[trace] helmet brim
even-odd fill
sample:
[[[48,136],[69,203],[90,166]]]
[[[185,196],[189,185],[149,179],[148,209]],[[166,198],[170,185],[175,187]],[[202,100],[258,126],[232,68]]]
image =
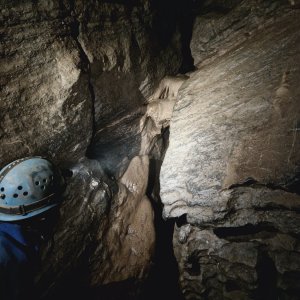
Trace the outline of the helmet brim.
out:
[[[17,221],[22,220],[28,219],[41,214],[49,210],[54,208],[54,207],[58,206],[58,203],[55,203],[42,208],[41,208],[26,214],[27,215],[12,215],[0,213],[0,221],[9,222]]]

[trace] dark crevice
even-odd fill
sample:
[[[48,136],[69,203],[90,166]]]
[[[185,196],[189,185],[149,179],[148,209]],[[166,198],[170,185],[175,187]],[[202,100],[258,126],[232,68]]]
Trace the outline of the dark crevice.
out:
[[[80,23],[77,19],[73,19],[75,20],[71,23],[71,35],[73,38],[76,44],[79,49],[80,56],[81,68],[83,70],[87,73],[88,79],[88,87],[90,94],[92,105],[91,104],[92,120],[92,136],[90,144],[87,148],[87,152],[89,152],[89,149],[95,135],[96,131],[95,109],[95,94],[91,79],[91,63],[81,44],[78,39],[80,32]],[[71,15],[75,15],[75,13],[71,11]]]
[[[153,265],[148,278],[144,284],[143,289],[143,296],[140,298],[144,300],[161,299],[183,300],[183,297],[179,287],[179,272],[177,262],[173,252],[173,244],[172,242],[174,226],[174,220],[169,220],[165,221],[161,218],[162,210],[157,204],[154,204],[155,217],[156,245],[155,254],[153,258]]]
[[[89,70],[88,87],[90,92],[92,103],[92,108],[91,106],[92,114],[92,135],[90,144],[87,149],[87,153],[89,150],[90,146],[92,143],[94,137],[96,133],[96,127],[95,110],[95,94],[93,86],[91,82],[91,74]]]
[[[244,181],[233,184],[228,187],[228,189],[231,189],[243,187],[249,187],[258,188],[265,187],[271,190],[281,190],[290,193],[295,193],[300,194],[300,173],[298,174],[297,172],[297,175],[290,179],[289,179],[285,181],[287,182],[278,184],[279,183],[271,183],[273,182],[267,183],[261,183],[251,177],[245,179]]]
[[[61,172],[64,178],[71,178],[73,175],[73,171],[70,169],[62,169]]]
[[[195,71],[194,60],[192,56],[190,45],[192,38],[193,29],[195,17],[193,13],[193,1],[189,0],[183,1],[181,13],[179,15],[179,29],[181,40],[181,47],[182,63],[179,69],[179,73],[184,74],[190,72]]]
[[[153,267],[151,268],[149,276],[142,288],[143,291],[140,299],[144,300],[163,299],[184,300],[183,296],[179,287],[179,272],[177,262],[173,250],[173,234],[175,222],[175,219],[164,220],[162,216],[163,206],[160,197],[160,188],[159,177],[162,161],[168,146],[169,138],[169,127],[163,129],[160,137],[161,141],[161,150],[160,157],[150,159],[149,173],[149,177],[147,191],[147,195],[151,201],[154,211],[154,220],[156,236],[156,242],[155,253],[153,259]]]
[[[182,62],[178,72],[183,74],[195,70],[194,61],[191,52],[190,45],[195,17],[194,11],[195,1],[191,0],[152,0],[152,5],[156,11],[156,15],[154,21],[154,31],[156,32],[156,36],[158,36],[158,41],[163,48],[169,45],[176,31],[178,31],[180,35],[181,47],[181,52]]]
[[[247,224],[243,226],[239,227],[224,227],[214,228],[213,231],[216,236],[222,239],[224,239],[230,241],[241,242],[248,241],[251,239],[260,238],[267,239],[265,238],[270,238],[276,235],[278,231],[278,230],[269,224],[265,223],[265,224],[262,223],[257,225]]]
[[[185,264],[185,268],[184,268],[188,273],[191,276],[199,276],[201,271],[200,267],[199,258],[199,253],[196,251],[189,256]]]
[[[173,252],[173,246],[172,241],[174,225],[174,220],[169,220],[165,221],[160,217],[162,212],[158,205],[154,205],[155,217],[156,239],[156,244],[155,255],[153,259],[153,265],[148,278],[143,287],[144,295],[141,299],[145,300],[160,299],[170,299],[179,300],[183,299],[178,282],[179,276],[179,272],[176,259]]]
[[[154,199],[157,197],[158,193],[157,193],[160,187],[159,186],[159,182],[157,177],[157,173],[158,175],[160,171],[161,162],[158,161],[154,159],[150,159],[149,166],[149,173],[148,184],[146,192],[146,195],[153,200],[155,200],[156,203],[158,199]]]
[[[259,300],[264,300],[266,299],[271,300],[275,300],[279,299],[278,297],[277,282],[277,271],[274,263],[266,251],[262,250],[259,250],[258,258],[257,260],[256,269],[258,280],[258,287],[254,294],[254,299]]]
[[[244,181],[233,184],[228,187],[228,189],[231,189],[239,187],[246,187],[251,186],[258,183],[254,178],[250,177],[249,177],[244,180]]]
[[[178,228],[182,227],[183,226],[188,224],[187,219],[187,214],[184,214],[180,216],[176,218],[175,217],[175,222]]]
[[[298,172],[292,177],[287,179],[285,184],[283,185],[285,188],[287,190],[293,193],[300,195],[300,172]]]
[[[238,282],[233,280],[228,280],[227,282],[226,280],[225,287],[225,288],[227,292],[231,292],[236,290],[240,290],[241,288]]]
[[[283,205],[281,205],[273,203],[273,204],[266,205],[262,207],[260,207],[254,206],[253,209],[258,212],[260,211],[264,212],[277,211],[292,211],[296,213],[300,213],[300,208],[296,207],[294,207],[290,208]]]

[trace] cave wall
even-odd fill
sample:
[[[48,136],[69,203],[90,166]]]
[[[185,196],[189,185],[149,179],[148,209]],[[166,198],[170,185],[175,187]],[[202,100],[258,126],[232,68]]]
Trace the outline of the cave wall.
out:
[[[58,1],[5,1],[1,2],[1,83],[0,133],[1,145],[0,158],[1,166],[17,158],[33,155],[42,155],[51,159],[63,170],[67,170],[66,187],[59,213],[52,221],[52,232],[42,246],[41,269],[36,279],[36,289],[39,299],[60,299],[66,296],[81,299],[83,290],[87,294],[86,288],[95,288],[112,283],[145,278],[149,272],[155,247],[155,238],[153,209],[147,194],[150,160],[160,163],[164,150],[162,134],[167,128],[175,99],[160,82],[164,75],[175,75],[181,64],[181,41],[177,26],[178,11],[176,7],[166,10],[164,5],[157,1],[140,0],[134,1]],[[186,78],[174,78],[175,90]]]
[[[300,65],[299,5],[294,1],[206,1],[202,11],[195,19],[191,48],[199,70],[193,73],[180,89],[170,125],[170,142],[161,170],[161,195],[164,206],[164,217],[178,219],[174,230],[173,245],[179,267],[181,288],[186,299],[299,299],[300,286],[299,219],[300,198],[299,193],[299,148],[300,91],[299,87]]]
[[[73,21],[67,10],[62,7],[58,1],[42,1],[38,2],[30,1],[1,1],[1,134],[1,163],[5,164],[19,157],[36,154],[46,155],[58,161],[62,160],[75,161],[83,157],[92,135],[92,98],[89,90],[87,66],[86,62],[81,59],[82,51],[72,33]]]
[[[153,207],[160,207],[159,188],[164,205],[164,218],[177,221],[174,231],[173,244],[180,274],[179,281],[185,299],[297,299],[299,292],[299,127],[299,1],[272,0],[208,0],[204,1],[110,0],[34,0],[14,1],[2,0],[1,4],[0,132],[1,146],[0,157],[1,167],[12,160],[29,155],[45,155],[66,171],[66,189],[58,215],[53,216],[51,232],[42,247],[41,269],[36,279],[37,296],[44,299],[81,298],[130,299],[137,297],[136,281],[143,281],[151,271],[158,233],[155,228]],[[172,115],[170,145],[162,167],[161,184],[157,178],[167,145],[168,131]],[[193,59],[200,70],[185,76],[174,76],[179,71],[192,70]],[[187,45],[191,39],[191,50]]]

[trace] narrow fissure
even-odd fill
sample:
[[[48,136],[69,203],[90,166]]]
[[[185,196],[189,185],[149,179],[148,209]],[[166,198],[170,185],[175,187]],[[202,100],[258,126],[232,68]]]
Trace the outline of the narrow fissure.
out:
[[[163,298],[167,299],[182,300],[184,299],[181,291],[179,287],[179,272],[177,262],[173,250],[173,234],[175,223],[174,219],[163,220],[163,205],[160,196],[160,188],[159,177],[162,163],[169,144],[169,127],[162,130],[161,138],[162,144],[162,150],[160,159],[150,158],[149,178],[147,190],[147,195],[151,201],[154,212],[154,220],[156,236],[156,242],[152,268],[151,268],[149,276],[143,286],[142,290],[143,290],[140,300],[149,300]]]
[[[277,270],[273,261],[270,257],[267,252],[260,248],[259,251],[256,268],[257,274],[258,287],[253,296],[254,300],[262,300],[267,299],[274,300],[278,299],[279,296],[277,288]]]
[[[213,231],[216,235],[219,238],[234,242],[240,242],[247,241],[253,239],[265,239],[275,237],[278,232],[278,230],[269,224],[263,224],[261,223],[256,225],[248,224],[245,225],[240,227],[218,227],[213,229]]]
[[[71,35],[76,43],[79,49],[80,53],[80,59],[82,66],[81,66],[84,72],[86,72],[88,79],[88,89],[90,94],[91,102],[92,125],[90,145],[87,147],[86,154],[88,156],[90,149],[90,148],[93,143],[93,138],[95,137],[96,129],[96,125],[95,104],[95,92],[92,83],[91,63],[80,42],[78,39],[80,34],[80,22],[74,17],[75,18],[71,25]],[[75,15],[74,8],[71,9],[71,14]],[[74,7],[74,2],[73,5]]]

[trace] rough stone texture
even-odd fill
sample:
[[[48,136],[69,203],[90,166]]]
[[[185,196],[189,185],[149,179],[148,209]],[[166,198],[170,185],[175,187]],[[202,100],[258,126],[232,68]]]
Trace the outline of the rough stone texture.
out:
[[[188,224],[176,229],[173,237],[175,253],[181,272],[180,280],[182,289],[187,299],[277,299],[297,299],[300,285],[299,281],[300,259],[299,226],[300,220],[299,215],[300,199],[298,195],[279,190],[273,190],[260,186],[240,187],[232,191],[228,216],[221,220],[217,220],[212,224],[203,224],[199,227]]]
[[[192,54],[195,60],[195,64],[200,64],[204,61],[208,64],[210,58],[215,59],[216,57],[224,54],[250,38],[258,29],[261,30],[270,23],[282,15],[287,8],[296,7],[296,3],[292,4],[285,0],[250,0],[252,1],[238,0],[225,1],[219,0],[213,0],[211,1],[204,1],[199,9],[199,14],[195,19],[191,46]]]
[[[223,55],[203,63],[200,70],[192,74],[190,79],[184,83],[180,91],[170,124],[170,142],[161,171],[161,195],[164,206],[164,216],[168,218],[179,218],[174,235],[174,247],[180,270],[180,283],[186,299],[298,299],[300,290],[299,215],[299,186],[300,141],[298,136],[300,115],[300,54],[299,11],[285,7],[274,13],[277,17],[272,18],[255,31],[241,45],[232,44],[230,35],[222,43],[235,46]]]
[[[169,76],[163,79],[151,97],[149,97],[149,103],[146,108],[146,113],[140,120],[139,126],[142,139],[140,146],[141,151],[139,156],[135,156],[130,162],[126,170],[119,169],[118,184],[118,192],[113,199],[109,217],[109,226],[103,239],[104,247],[101,242],[99,247],[91,258],[93,268],[92,275],[92,285],[96,285],[100,282],[105,284],[118,281],[123,281],[129,278],[142,279],[149,270],[154,249],[155,243],[154,217],[153,209],[147,196],[146,195],[148,186],[149,170],[149,160],[161,162],[164,149],[161,145],[162,133],[164,127],[168,127],[175,101],[180,87],[187,78],[186,76],[173,77]],[[154,193],[153,198],[158,195]],[[98,259],[103,256],[103,260]]]
[[[189,76],[166,76],[160,83],[152,95],[148,99],[148,104],[145,108],[145,114],[137,120],[138,133],[141,137],[139,147],[140,153],[128,162],[128,158],[123,159],[123,163],[116,174],[118,181],[118,191],[114,197],[108,217],[109,221],[107,229],[98,231],[104,233],[90,258],[90,266],[91,286],[96,287],[100,284],[104,284],[96,295],[103,295],[107,299],[122,299],[125,295],[131,299],[139,299],[146,296],[139,283],[145,279],[153,266],[153,261],[156,238],[154,219],[154,212],[149,197],[158,205],[159,200],[159,186],[158,175],[166,147],[165,134],[168,130],[169,124],[179,88]],[[123,285],[117,285],[119,281]],[[127,281],[133,280],[132,284]],[[155,217],[161,219],[160,215]]]
[[[46,299],[56,298],[61,299],[66,291],[73,297],[77,297],[76,293],[80,293],[82,288],[93,278],[92,267],[90,260],[96,249],[103,248],[103,236],[109,223],[107,215],[112,197],[112,193],[116,188],[116,184],[108,179],[105,175],[100,164],[96,161],[86,159],[72,167],[73,177],[67,179],[67,187],[63,204],[60,209],[60,214],[51,222],[54,227],[49,234],[47,242],[43,244],[41,270],[36,280],[39,297],[50,297]]]
[[[142,138],[140,156],[135,156],[129,163],[127,169],[118,171],[120,175],[117,181],[110,180],[106,175],[99,161],[84,159],[81,163],[71,166],[72,176],[67,183],[66,199],[60,211],[62,216],[54,230],[53,239],[46,244],[43,250],[43,258],[42,271],[37,279],[37,287],[41,290],[40,294],[45,294],[45,298],[50,300],[54,297],[58,297],[78,281],[78,285],[74,290],[74,296],[87,286],[96,287],[130,279],[141,280],[146,277],[152,264],[155,242],[154,215],[153,209],[149,199],[146,194],[148,188],[149,168],[149,158],[160,164],[165,147],[161,143],[162,130],[168,126],[179,88],[188,76],[169,77],[163,79],[149,100],[145,114],[140,120],[139,126]],[[157,197],[157,190],[151,197]],[[66,249],[65,244],[71,245]],[[154,124],[152,127],[146,124]],[[76,233],[70,235],[70,231]]]
[[[154,34],[156,30],[163,31],[156,26],[158,16],[151,9],[150,1],[140,0],[137,5],[116,3],[112,6],[107,14],[107,4],[99,2],[96,6],[84,5],[78,8],[79,14],[80,25],[79,40],[89,57],[91,68],[91,82],[95,97],[95,134],[87,155],[100,161],[109,174],[119,177],[120,168],[124,171],[133,157],[140,154],[142,139],[142,119],[145,113],[148,99],[153,93],[160,80],[167,74],[175,74],[180,66],[179,35],[175,33],[167,38],[168,43],[163,44],[158,35]],[[104,11],[105,17],[97,12]],[[102,32],[97,29],[103,27]]]
[[[53,237],[43,246],[41,271],[36,281],[38,294],[47,299],[61,299],[67,290],[67,297],[79,298],[82,286],[96,286],[113,281],[126,280],[132,277],[141,279],[147,273],[153,253],[155,238],[152,206],[145,195],[148,181],[148,159],[160,159],[163,152],[162,131],[167,127],[175,98],[169,99],[166,92],[162,104],[151,96],[165,74],[175,74],[180,65],[180,37],[174,24],[173,30],[159,28],[165,14],[172,17],[173,10],[159,14],[156,7],[149,0],[131,1],[82,1],[78,0],[72,1],[5,1],[0,2],[1,18],[1,66],[0,70],[1,102],[0,138],[1,142],[0,160],[1,166],[19,157],[30,155],[43,155],[50,158],[61,167],[73,169],[73,176],[67,179],[67,188],[60,214],[53,229]],[[138,194],[128,185],[128,181],[140,187]],[[140,177],[136,178],[132,169],[136,168]],[[157,101],[149,107],[147,102]]]
[[[49,156],[55,160],[74,161],[83,156],[92,136],[92,102],[88,82],[87,65],[81,58],[81,50],[71,33],[72,20],[66,17],[66,11],[61,8],[58,1],[40,1],[35,4],[31,1],[1,1],[1,68],[0,73],[1,99],[0,108],[1,114],[0,133],[1,143],[0,162],[4,164],[23,156],[38,154]]]
[[[122,281],[128,278],[142,278],[147,268],[149,268],[153,252],[155,240],[155,234],[153,221],[154,219],[152,207],[149,199],[145,195],[148,182],[148,178],[149,160],[148,156],[142,156],[140,157],[135,157],[130,163],[126,171],[120,180],[119,187],[119,191],[111,211],[110,222],[112,225],[108,230],[104,242],[105,246],[104,251],[104,255],[106,262],[100,273],[96,260],[93,265],[96,272],[93,279],[94,283],[101,282],[106,283]]]
[[[149,98],[147,107],[144,116],[140,119],[141,137],[140,155],[151,154],[150,156],[162,161],[163,157],[162,152],[164,152],[164,149],[159,149],[159,139],[161,136],[164,129],[168,128],[171,118],[173,110],[177,97],[179,89],[188,76],[184,75],[180,75],[176,76],[167,76],[163,78],[155,91]]]

